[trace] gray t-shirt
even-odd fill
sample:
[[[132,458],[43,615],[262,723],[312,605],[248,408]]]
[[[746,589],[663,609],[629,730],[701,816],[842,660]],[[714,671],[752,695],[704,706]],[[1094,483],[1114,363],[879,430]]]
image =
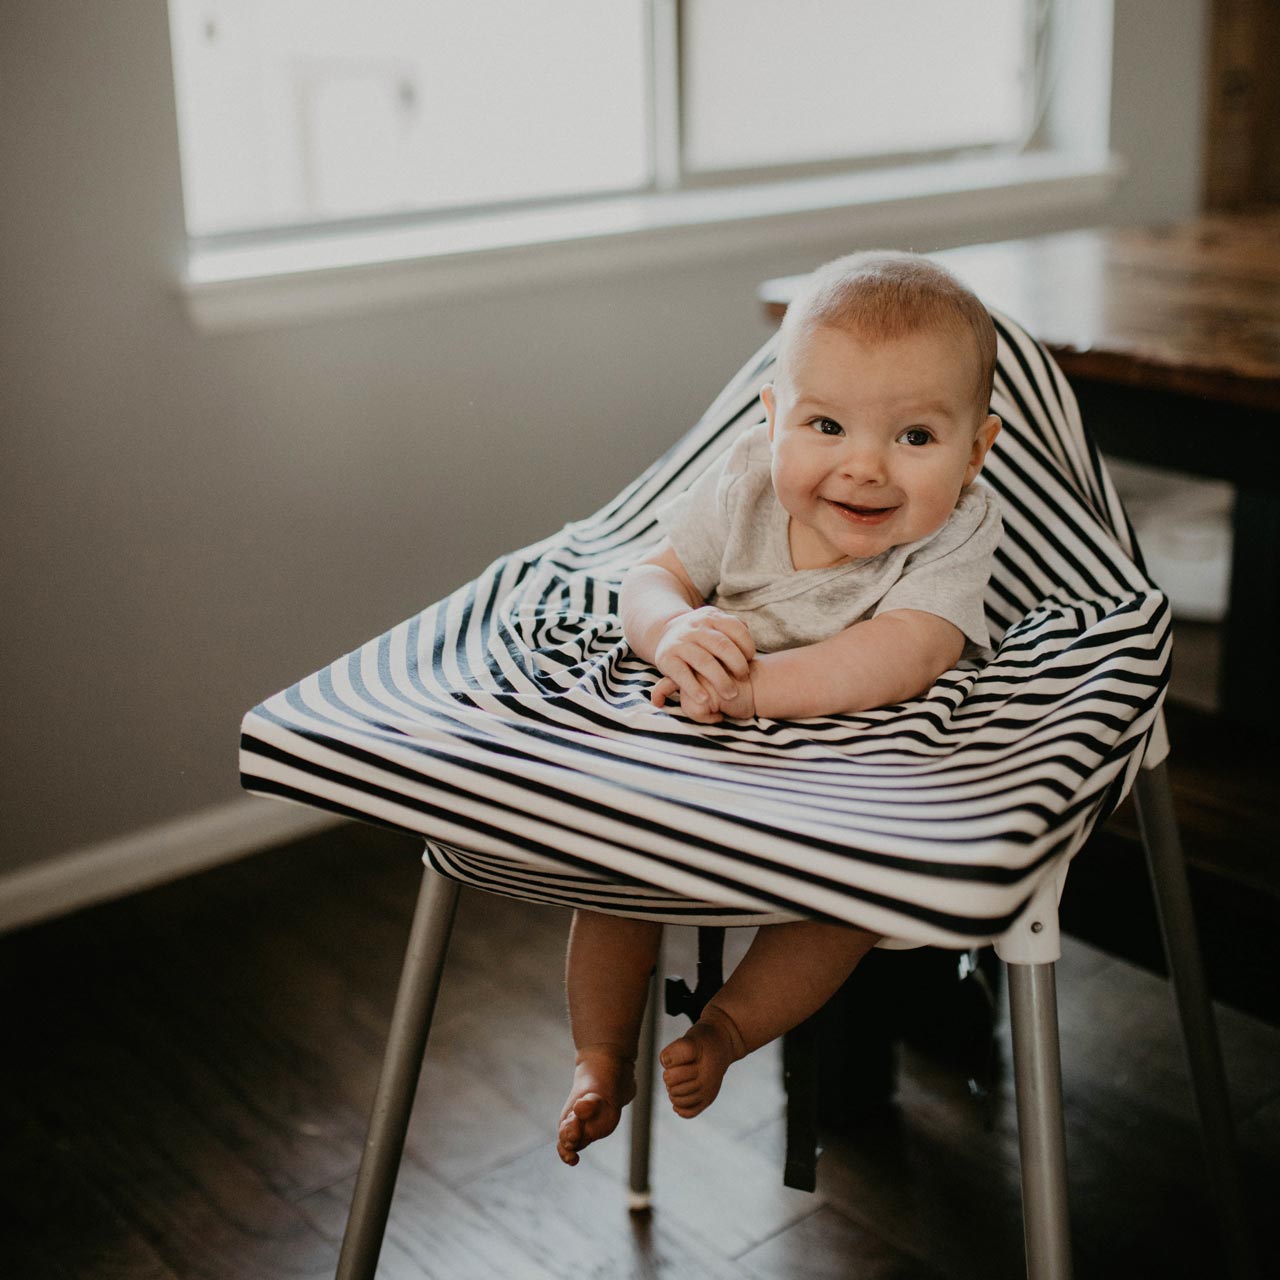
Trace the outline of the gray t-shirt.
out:
[[[746,432],[691,488],[658,511],[658,521],[697,589],[714,605],[739,616],[747,623],[759,651],[770,652],[806,645],[831,637],[856,622],[892,610],[913,608],[950,620],[966,637],[964,657],[980,657],[990,652],[982,600],[1002,528],[997,503],[989,488],[976,481],[964,489],[949,520],[931,536],[892,548],[876,556],[822,568],[795,570],[788,538],[789,515],[773,493],[767,427],[763,424]]]

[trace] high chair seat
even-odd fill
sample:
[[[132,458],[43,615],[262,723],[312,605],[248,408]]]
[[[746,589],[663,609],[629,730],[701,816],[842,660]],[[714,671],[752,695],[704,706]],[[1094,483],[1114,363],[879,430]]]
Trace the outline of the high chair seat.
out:
[[[702,726],[648,705],[656,672],[628,651],[616,618],[621,574],[660,541],[654,510],[693,482],[745,430],[764,418],[757,394],[773,370],[776,338],[755,355],[693,429],[601,511],[501,560],[451,596],[257,706],[243,718],[240,763],[245,788],[423,836],[425,872],[338,1273],[341,1280],[373,1277],[461,884],[532,900],[683,924],[748,925],[818,917],[884,933],[887,945],[969,946],[992,939],[1009,968],[1029,1275],[1042,1280],[1069,1276],[1070,1256],[1053,966],[1058,954],[1057,903],[1069,860],[1140,774],[1139,809],[1158,836],[1148,841],[1209,1149],[1208,1166],[1238,1276],[1250,1274],[1231,1149],[1230,1115],[1164,777],[1161,708],[1170,666],[1170,607],[1144,572],[1126,517],[1059,368],[1019,326],[997,314],[998,360],[992,407],[1005,424],[982,475],[999,500],[1005,529],[984,603],[995,652],[988,662],[947,671],[924,696],[899,706],[795,722],[757,720]],[[631,1174],[632,1207],[648,1205],[648,1124],[653,1090],[655,988],[638,1059]]]
[[[904,942],[964,946],[1001,935],[1129,787],[1164,692],[1170,650],[1168,605],[1137,565],[1125,517],[1056,366],[1021,329],[999,316],[1000,350],[993,408],[1006,423],[983,475],[999,499],[1006,530],[985,604],[996,655],[980,669],[950,670],[927,694],[904,705],[793,723],[762,720],[702,726],[648,705],[656,672],[627,650],[616,615],[620,574],[659,542],[654,509],[687,486],[763,414],[757,394],[772,372],[774,341],[758,353],[692,430],[601,512],[494,563],[478,580],[252,710],[244,720],[241,765],[245,787],[423,835],[431,866],[462,882],[514,896],[682,923],[751,924],[813,916],[858,924]]]

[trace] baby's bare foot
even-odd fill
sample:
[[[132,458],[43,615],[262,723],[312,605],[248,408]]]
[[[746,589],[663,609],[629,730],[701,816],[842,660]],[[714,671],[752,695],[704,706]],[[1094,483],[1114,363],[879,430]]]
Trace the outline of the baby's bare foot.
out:
[[[579,1162],[578,1152],[591,1143],[612,1133],[619,1121],[622,1108],[634,1098],[636,1090],[633,1060],[608,1046],[582,1049],[576,1053],[573,1084],[559,1123],[557,1153],[563,1162],[571,1166]]]
[[[714,1101],[729,1065],[744,1056],[744,1045],[735,1023],[729,1015],[713,1003],[707,1005],[699,1019],[686,1034],[668,1045],[659,1056],[664,1069],[663,1077],[674,1112],[684,1118],[694,1117]]]

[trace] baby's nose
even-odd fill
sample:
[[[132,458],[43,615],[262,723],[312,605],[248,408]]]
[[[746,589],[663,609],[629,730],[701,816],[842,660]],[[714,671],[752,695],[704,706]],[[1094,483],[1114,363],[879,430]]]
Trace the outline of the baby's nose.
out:
[[[841,458],[841,469],[843,474],[853,482],[860,484],[883,483],[886,477],[887,465],[883,449],[872,445],[848,449]]]

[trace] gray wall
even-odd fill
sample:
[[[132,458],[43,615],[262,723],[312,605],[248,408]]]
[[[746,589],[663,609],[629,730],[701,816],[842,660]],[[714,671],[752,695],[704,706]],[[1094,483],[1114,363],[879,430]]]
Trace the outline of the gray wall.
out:
[[[4,705],[0,872],[235,798],[238,718],[249,706],[435,600],[505,549],[535,539],[601,504],[689,422],[768,331],[752,293],[761,277],[804,269],[855,244],[797,244],[792,252],[598,280],[242,334],[199,335],[188,325],[173,288],[184,236],[164,0],[7,0],[0,10],[0,432]],[[1115,143],[1131,164],[1111,221],[1185,216],[1197,207],[1204,0],[1119,0]],[[1054,221],[962,227],[946,241],[989,239],[1054,227]]]

